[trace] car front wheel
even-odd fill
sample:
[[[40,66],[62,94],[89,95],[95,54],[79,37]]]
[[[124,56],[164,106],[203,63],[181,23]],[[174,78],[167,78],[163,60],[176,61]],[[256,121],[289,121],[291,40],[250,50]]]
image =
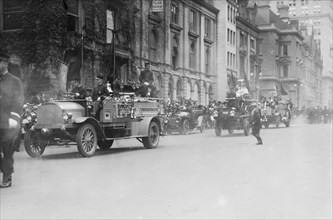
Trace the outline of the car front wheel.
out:
[[[90,157],[94,154],[97,147],[97,134],[95,129],[93,125],[89,124],[83,124],[79,129],[76,137],[77,147],[79,152],[85,157]]]
[[[30,157],[35,158],[41,157],[44,152],[45,148],[47,145],[47,141],[42,139],[37,131],[33,131],[27,130],[24,137],[24,146],[27,153]]]

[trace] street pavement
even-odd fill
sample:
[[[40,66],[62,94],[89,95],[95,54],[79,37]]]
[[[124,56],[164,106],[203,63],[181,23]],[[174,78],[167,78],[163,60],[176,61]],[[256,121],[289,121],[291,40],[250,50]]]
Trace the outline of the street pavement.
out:
[[[21,145],[21,151],[15,154],[15,173],[13,177],[13,187],[1,190],[0,219],[332,219],[332,124],[309,125],[298,123],[287,127],[261,129],[264,145],[257,146],[254,136],[244,136],[241,130],[230,135],[224,130],[221,137],[216,137],[213,128],[202,133],[195,131],[188,135],[173,135],[162,137],[158,148],[149,150],[143,148],[141,143],[134,139],[116,141],[111,149],[107,151],[98,150],[92,158],[82,158],[74,146],[52,146],[47,148],[41,159],[30,159]]]

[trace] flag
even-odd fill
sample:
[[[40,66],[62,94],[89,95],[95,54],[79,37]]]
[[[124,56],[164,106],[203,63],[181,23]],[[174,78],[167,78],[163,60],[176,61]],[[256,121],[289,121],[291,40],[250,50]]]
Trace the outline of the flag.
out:
[[[235,76],[234,78],[232,71],[228,76],[228,85],[230,89],[237,87],[236,86],[236,81]]]
[[[280,84],[280,87],[281,95],[288,95],[288,91],[287,93],[283,86],[281,82]]]
[[[246,87],[249,93],[251,92],[250,86],[246,73],[244,73],[244,78]]]

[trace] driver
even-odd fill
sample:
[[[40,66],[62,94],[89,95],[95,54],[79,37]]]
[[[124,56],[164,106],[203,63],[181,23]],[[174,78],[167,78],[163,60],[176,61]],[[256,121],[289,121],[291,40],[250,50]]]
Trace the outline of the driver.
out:
[[[141,84],[151,89],[151,96],[154,97],[156,92],[156,88],[153,84],[154,80],[153,72],[152,74],[150,63],[148,62],[146,62],[145,65],[145,69],[140,73],[139,80]],[[144,86],[143,88],[140,89],[144,89]],[[143,92],[143,90],[140,91]]]
[[[102,110],[103,106],[102,107],[102,102],[105,98],[105,97],[110,95],[110,93],[107,88],[107,87],[104,83],[104,76],[102,75],[97,75],[96,79],[97,81],[97,86],[93,89],[92,98],[94,102],[95,100],[95,117],[98,121],[100,118],[100,111]]]
[[[75,80],[71,83],[73,83],[73,90],[72,88],[71,92],[74,93],[74,97],[80,99],[85,99],[86,97],[86,90],[81,84],[79,80]]]

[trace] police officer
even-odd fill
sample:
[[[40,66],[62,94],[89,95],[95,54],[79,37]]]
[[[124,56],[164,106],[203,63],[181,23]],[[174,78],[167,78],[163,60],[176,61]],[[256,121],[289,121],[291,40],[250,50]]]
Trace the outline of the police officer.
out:
[[[2,182],[0,184],[0,188],[6,188],[12,186],[12,174],[14,171],[14,160],[13,156],[14,152],[14,144],[15,140],[19,133],[21,128],[21,120],[20,116],[23,110],[24,98],[23,86],[21,80],[8,72],[9,55],[3,51],[0,50],[0,153],[0,169],[3,174]]]
[[[110,93],[107,87],[104,83],[104,76],[102,75],[98,75],[96,78],[97,82],[97,86],[94,88],[92,96],[93,101],[95,101],[95,117],[98,121],[100,119],[99,114],[100,116],[100,112],[102,109],[102,102],[105,98],[106,97],[110,95]]]
[[[260,105],[261,104],[257,103],[254,105],[256,106],[253,110],[251,114],[250,124],[252,125],[252,134],[257,140],[257,145],[261,145],[263,144],[262,139],[260,136],[260,130],[262,126],[261,119],[262,116],[261,113]]]
[[[153,98],[156,94],[156,88],[153,84],[154,80],[153,72],[152,74],[150,63],[146,62],[145,65],[145,69],[140,73],[139,80],[140,82],[143,86],[140,91],[143,92],[144,88],[147,87],[151,89],[151,95]]]

